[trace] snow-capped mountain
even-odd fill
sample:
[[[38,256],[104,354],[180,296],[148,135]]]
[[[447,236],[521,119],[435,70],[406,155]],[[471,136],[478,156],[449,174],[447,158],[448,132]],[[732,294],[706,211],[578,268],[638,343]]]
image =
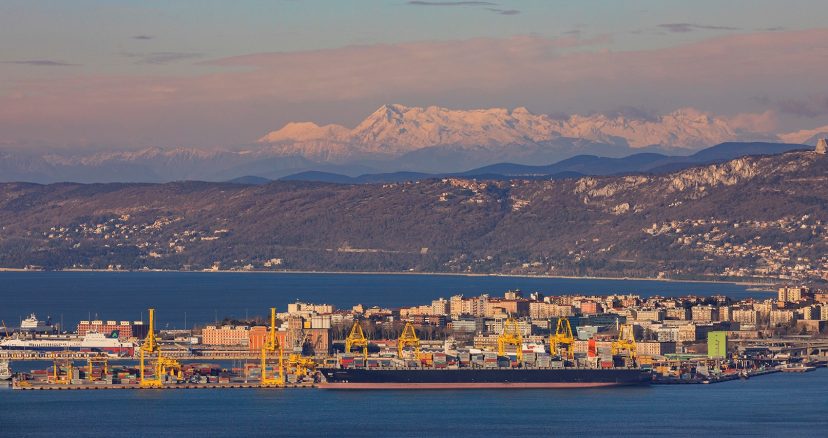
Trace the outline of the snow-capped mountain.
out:
[[[828,138],[828,126],[824,126],[819,128],[802,130],[785,134],[780,134],[779,138],[783,141],[790,143],[794,143],[812,145],[816,145],[820,138]]]
[[[409,107],[394,104],[382,106],[352,129],[339,125],[320,126],[311,122],[290,123],[244,147],[211,149],[154,147],[133,151],[106,151],[82,154],[68,152],[41,154],[19,150],[0,150],[0,181],[56,182],[61,181],[92,182],[156,182],[187,179],[221,181],[246,176],[256,176],[273,179],[306,171],[330,172],[353,176],[369,173],[408,171],[432,173],[452,173],[504,162],[527,165],[549,164],[578,155],[596,155],[615,159],[639,152],[657,152],[684,156],[703,148],[730,141],[763,141],[813,144],[828,132],[828,127],[776,135],[750,132],[734,128],[726,119],[690,108],[680,109],[657,117],[611,116],[602,114],[576,115],[561,118],[531,113],[526,108],[504,109],[453,110],[440,107]]]
[[[424,108],[394,104],[381,107],[352,129],[337,125],[318,126],[312,123],[291,123],[260,138],[258,142],[272,144],[273,150],[288,154],[299,154],[310,158],[331,160],[346,159],[353,154],[367,154],[398,155],[426,148],[438,147],[500,149],[529,144],[552,144],[564,138],[636,148],[659,146],[663,148],[696,149],[730,140],[756,139],[752,133],[741,132],[729,126],[725,120],[691,108],[682,109],[651,119],[596,114],[587,116],[575,115],[563,120],[540,114],[534,114],[521,107],[511,110],[500,108],[469,110],[453,110],[435,106]]]

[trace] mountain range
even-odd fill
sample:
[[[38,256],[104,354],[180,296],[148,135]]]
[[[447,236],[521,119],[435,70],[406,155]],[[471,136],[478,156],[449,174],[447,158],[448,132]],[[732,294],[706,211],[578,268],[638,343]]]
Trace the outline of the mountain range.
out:
[[[418,172],[398,172],[360,175],[355,177],[328,172],[308,171],[282,177],[280,180],[295,181],[313,181],[348,184],[398,182],[436,178],[451,177],[506,180],[516,178],[549,179],[575,178],[585,176],[619,175],[641,173],[656,174],[672,172],[703,164],[721,163],[743,156],[777,154],[795,150],[811,149],[808,145],[796,144],[753,142],[728,142],[707,148],[687,156],[671,156],[655,153],[640,153],[618,158],[601,157],[593,155],[580,155],[551,164],[538,166],[509,163],[499,163],[461,172],[434,174]],[[254,177],[245,177],[231,181],[244,184],[261,184],[271,181],[264,178]]]
[[[288,123],[280,129],[267,133],[251,144],[216,149],[155,147],[137,151],[105,151],[90,153],[51,152],[43,154],[6,148],[0,151],[0,181],[23,181],[45,183],[64,181],[85,182],[161,182],[183,180],[225,181],[243,177],[275,179],[303,172],[323,172],[355,177],[361,175],[400,172],[451,174],[505,162],[523,165],[554,163],[580,155],[618,158],[644,153],[653,153],[672,156],[692,154],[702,148],[726,142],[763,141],[812,145],[828,132],[828,127],[776,135],[738,129],[729,119],[688,108],[657,116],[638,113],[609,115],[601,114],[561,116],[531,113],[526,108],[506,109],[454,110],[434,106],[423,108],[395,104],[382,106],[352,129],[339,125],[320,126],[310,122]]]
[[[811,151],[796,151],[774,155],[749,156],[657,174],[545,179],[486,180],[451,177],[414,182],[354,185],[279,180],[260,185],[192,181],[152,184],[3,183],[0,187],[0,266],[14,269],[33,264],[47,269],[188,269],[394,271],[621,276],[718,279],[740,277],[798,281],[828,279],[828,191],[828,156]]]

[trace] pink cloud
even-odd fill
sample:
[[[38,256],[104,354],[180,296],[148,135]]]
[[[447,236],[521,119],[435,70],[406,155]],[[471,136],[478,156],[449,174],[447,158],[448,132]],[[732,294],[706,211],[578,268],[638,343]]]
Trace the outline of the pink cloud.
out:
[[[771,133],[777,131],[779,124],[779,120],[776,112],[772,110],[768,110],[761,113],[739,113],[726,118],[728,125],[735,129],[749,132],[766,133]]]
[[[723,36],[677,47],[620,52],[603,49],[607,36],[587,40],[571,37],[555,39],[527,36],[499,39],[479,39],[345,47],[336,49],[286,53],[261,53],[203,62],[204,73],[188,76],[114,76],[74,75],[48,81],[32,80],[11,84],[11,91],[0,95],[0,130],[15,138],[37,138],[70,142],[74,138],[91,138],[100,143],[204,144],[208,142],[248,142],[290,120],[313,119],[324,122],[352,123],[383,103],[396,102],[420,105],[436,104],[450,107],[526,105],[535,112],[581,112],[627,106],[643,106],[665,112],[685,105],[726,114],[753,113],[734,117],[734,122],[768,131],[776,129],[775,119],[753,98],[771,93],[774,98],[806,95],[811,89],[825,88],[824,73],[828,68],[828,28],[803,31],[767,32]]]

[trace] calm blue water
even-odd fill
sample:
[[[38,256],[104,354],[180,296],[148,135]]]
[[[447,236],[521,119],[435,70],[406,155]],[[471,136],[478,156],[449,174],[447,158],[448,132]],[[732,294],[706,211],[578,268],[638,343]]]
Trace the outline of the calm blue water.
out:
[[[406,306],[427,303],[439,297],[448,297],[455,294],[478,295],[484,293],[499,295],[510,289],[521,289],[527,294],[535,290],[550,295],[585,293],[591,294],[634,293],[646,296],[654,295],[677,296],[690,294],[705,295],[724,294],[735,298],[762,296],[764,292],[747,292],[745,286],[729,284],[663,282],[638,280],[591,280],[479,276],[412,275],[398,274],[354,275],[344,274],[150,273],[45,272],[40,273],[2,272],[0,276],[0,319],[15,326],[32,311],[42,318],[51,315],[54,322],[63,321],[65,327],[73,330],[78,321],[88,319],[121,320],[140,320],[146,317],[145,308],[155,307],[160,328],[182,328],[191,326],[195,323],[205,323],[228,317],[240,318],[266,314],[272,305],[284,310],[287,304],[298,299],[308,302],[333,304],[346,309],[358,303],[388,307]]]
[[[825,436],[828,429],[828,370],[821,369],[811,373],[796,375],[782,373],[720,384],[579,390],[364,391],[344,392],[305,389],[279,390],[104,391],[38,392],[0,390],[0,435],[7,436],[342,436],[632,436]]]

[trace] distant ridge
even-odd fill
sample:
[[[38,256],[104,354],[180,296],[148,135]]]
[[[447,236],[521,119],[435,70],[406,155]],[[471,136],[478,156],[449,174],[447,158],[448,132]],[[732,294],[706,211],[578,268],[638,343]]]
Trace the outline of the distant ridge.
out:
[[[579,155],[548,165],[535,166],[509,163],[498,163],[461,172],[447,173],[396,172],[390,173],[365,174],[354,177],[329,172],[309,171],[289,175],[279,179],[289,181],[310,181],[347,184],[385,183],[449,177],[492,179],[524,178],[531,179],[556,179],[577,178],[583,176],[599,176],[641,173],[661,174],[680,170],[702,164],[712,164],[731,160],[742,156],[761,155],[771,155],[796,150],[810,149],[807,145],[761,142],[726,142],[702,150],[688,156],[672,156],[649,152],[634,154],[620,158],[603,157],[592,155]]]
[[[226,181],[229,183],[235,184],[250,185],[261,185],[266,184],[273,181],[267,178],[256,176],[244,176],[236,178]]]
[[[0,267],[17,268],[34,265],[49,269],[148,269],[221,270],[384,271],[527,274],[574,276],[648,277],[715,279],[777,278],[784,281],[819,280],[828,276],[828,232],[823,218],[828,216],[828,194],[825,190],[828,156],[812,151],[747,156],[720,163],[699,165],[671,173],[572,178],[553,181],[530,178],[477,181],[470,178],[433,178],[394,184],[334,184],[317,182],[279,181],[256,185],[186,181],[157,184],[91,184],[63,183],[47,185],[16,183],[0,184]],[[94,232],[103,229],[119,232]]]

